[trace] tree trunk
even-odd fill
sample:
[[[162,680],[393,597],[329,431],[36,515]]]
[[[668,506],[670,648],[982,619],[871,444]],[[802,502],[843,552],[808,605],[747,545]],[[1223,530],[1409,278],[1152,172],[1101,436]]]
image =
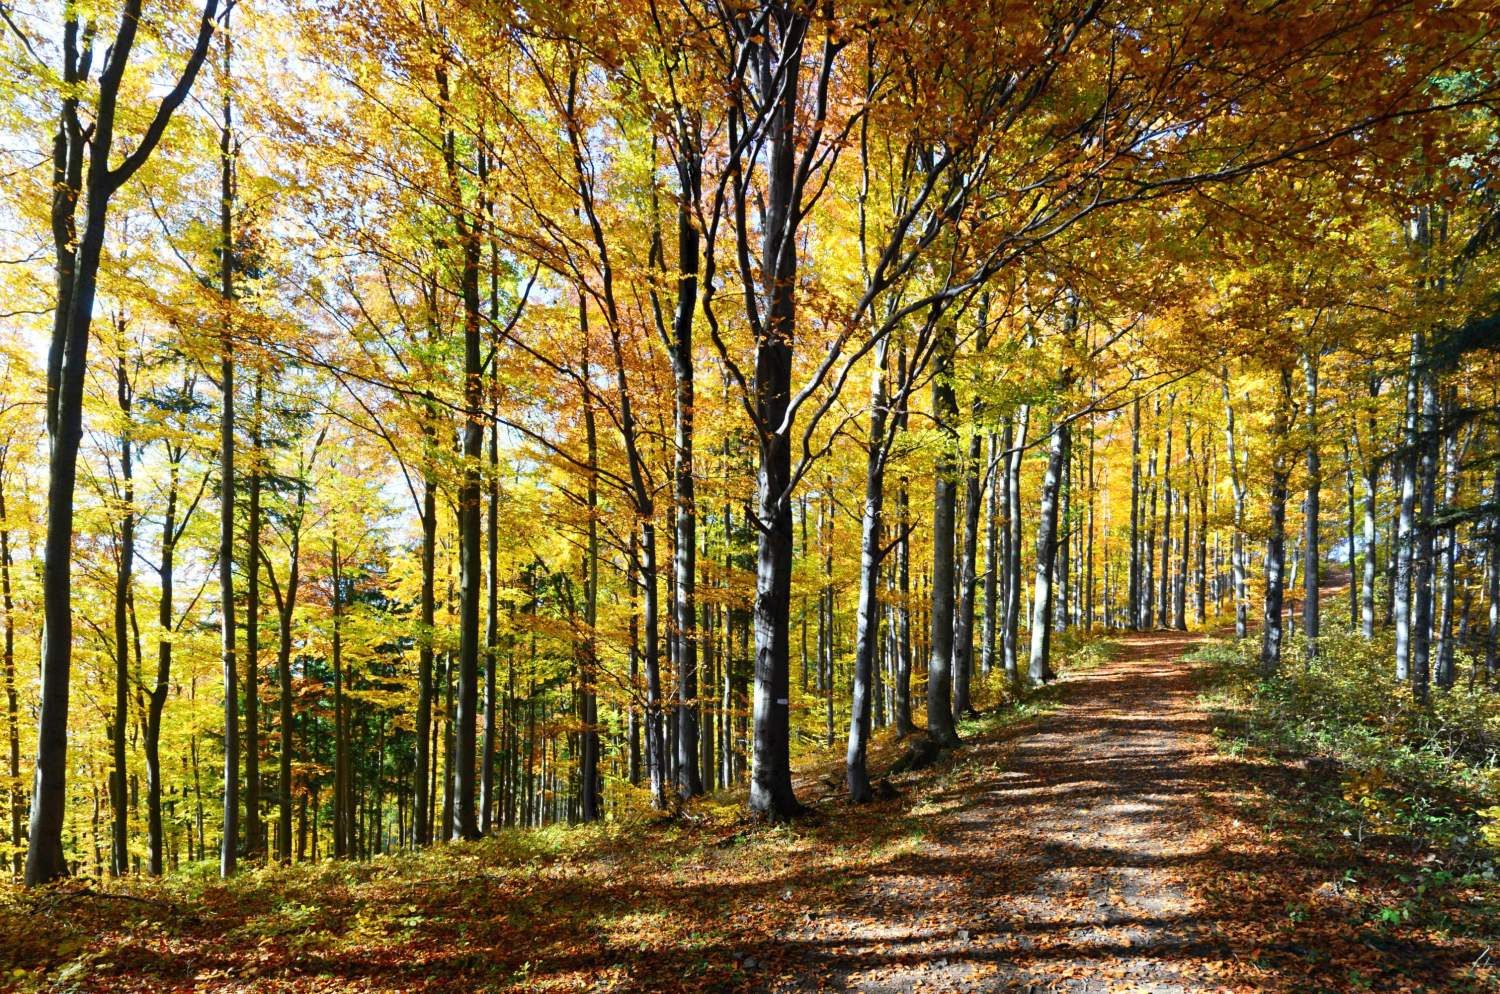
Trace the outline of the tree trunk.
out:
[[[1282,450],[1290,431],[1293,401],[1290,371],[1283,369],[1281,375],[1282,393],[1275,414],[1275,442],[1271,455],[1271,479],[1268,498],[1269,527],[1267,537],[1265,596],[1262,623],[1261,672],[1264,677],[1273,676],[1279,669],[1282,651],[1283,631],[1282,617],[1286,585],[1285,570],[1285,510],[1288,493],[1289,468],[1287,455]]]
[[[1306,389],[1305,417],[1309,442],[1306,453],[1308,481],[1304,507],[1304,577],[1303,622],[1308,662],[1316,658],[1320,626],[1320,555],[1319,534],[1321,467],[1318,432],[1318,362],[1316,354],[1308,353],[1304,358],[1304,374]]]
[[[1494,685],[1500,653],[1500,463],[1497,463],[1490,493],[1491,511],[1488,517],[1489,534],[1487,546],[1488,584],[1488,629],[1486,638],[1484,666],[1486,685]],[[12,693],[12,710],[14,707],[14,698]],[[7,607],[7,619],[11,615]]]
[[[221,845],[221,875],[228,878],[237,868],[239,836],[239,746],[238,681],[233,573],[235,481],[234,472],[234,365],[231,309],[234,292],[233,275],[234,238],[232,227],[234,192],[232,141],[232,104],[230,92],[226,86],[223,102],[223,122],[220,145],[221,161],[220,278],[224,310],[221,353],[221,388],[223,397],[220,430],[221,515],[219,569],[222,656],[224,697],[224,744],[223,827]],[[224,68],[227,79],[231,56],[231,36],[226,36]]]
[[[247,500],[245,575],[246,579],[244,684],[245,690],[245,814],[246,856],[253,861],[263,855],[260,804],[260,784],[259,667],[261,484],[261,452],[260,423],[262,399],[262,376],[257,371],[252,410],[252,433]],[[290,797],[287,793],[285,819],[289,827]]]
[[[1172,514],[1175,494],[1172,484],[1173,413],[1175,409],[1175,393],[1169,395],[1162,474],[1161,494],[1163,502],[1163,518],[1159,586],[1159,603],[1157,619],[1158,627],[1165,629],[1169,626],[1171,602],[1170,591],[1170,575],[1172,524]],[[1153,492],[1152,511],[1154,520],[1156,505]]]
[[[753,761],[749,803],[754,815],[780,821],[803,810],[793,792],[790,769],[789,650],[789,612],[793,541],[790,425],[785,424],[790,402],[796,311],[800,184],[794,167],[798,150],[797,117],[802,42],[809,23],[805,14],[788,12],[781,27],[785,50],[759,63],[760,91],[773,103],[768,124],[763,258],[764,274],[761,295],[766,302],[764,322],[755,344],[754,409],[760,430],[757,487],[758,543],[756,570]]]
[[[130,687],[128,609],[133,579],[135,527],[133,456],[131,434],[132,389],[128,379],[124,337],[124,319],[119,317],[116,324],[121,352],[116,366],[116,397],[122,419],[120,441],[121,498],[123,509],[120,525],[114,607],[115,705],[110,736],[114,763],[111,782],[113,809],[111,860],[111,874],[118,877],[128,873],[128,817],[126,743],[128,711],[128,692]]]
[[[1007,542],[1008,555],[1005,610],[1003,632],[1003,667],[1007,681],[1013,686],[1019,682],[1019,625],[1021,613],[1022,571],[1021,547],[1023,536],[1020,500],[1022,459],[1027,446],[1030,410],[1029,405],[1022,405],[1018,415],[1014,442],[1009,451],[1007,472],[1009,479],[1007,490],[1009,506],[1007,513],[1010,533]]]
[[[420,618],[417,712],[415,722],[415,760],[413,813],[415,846],[428,846],[433,840],[430,788],[432,775],[436,765],[431,746],[432,739],[435,597],[435,561],[437,524],[436,485],[430,466],[424,476],[422,527]],[[434,440],[430,420],[424,423],[424,439],[430,447]]]
[[[1433,611],[1434,540],[1435,494],[1438,456],[1438,417],[1434,374],[1428,369],[1420,374],[1421,418],[1418,439],[1420,450],[1419,485],[1420,510],[1415,532],[1411,656],[1411,679],[1414,698],[1424,704],[1428,698]]]
[[[699,768],[698,685],[698,653],[695,596],[697,538],[694,475],[694,404],[693,316],[696,305],[699,262],[699,234],[690,210],[698,195],[698,164],[690,152],[693,136],[680,134],[682,153],[678,163],[679,176],[677,298],[670,352],[674,377],[676,546],[674,552],[675,597],[673,634],[678,678],[677,725],[677,790],[684,799],[704,793],[703,779]]]
[[[1400,460],[1400,482],[1397,530],[1392,550],[1395,564],[1395,574],[1392,586],[1396,678],[1401,681],[1410,680],[1411,671],[1413,554],[1415,546],[1418,451],[1419,447],[1417,413],[1424,345],[1421,332],[1412,334],[1406,397],[1405,431]]]
[[[173,113],[186,97],[205,58],[215,27],[218,0],[207,0],[194,46],[175,85],[161,98],[150,126],[121,164],[110,166],[118,97],[140,20],[128,7],[111,42],[100,46],[107,53],[95,89],[94,119],[86,131],[79,117],[79,93],[87,91],[88,55],[80,52],[78,11],[68,9],[62,31],[63,66],[59,78],[64,85],[58,131],[53,146],[51,220],[56,262],[56,294],[47,364],[48,489],[42,587],[44,618],[36,761],[25,877],[27,885],[46,883],[68,872],[62,845],[66,800],[67,745],[72,643],[71,576],[74,500],[86,378],[86,362],[97,280],[106,231],[106,214],[111,198],[151,155]],[[93,51],[93,20],[83,31],[85,49]],[[76,211],[81,198],[85,209],[82,233],[77,232]]]
[[[15,675],[15,608],[11,572],[12,567],[11,536],[7,515],[4,485],[5,481],[4,459],[8,443],[0,448],[0,610],[4,611],[3,641],[0,645],[0,666],[3,670],[4,688],[6,696],[9,786],[7,804],[9,811],[10,839],[15,848],[12,863],[12,871],[18,875],[23,871],[21,844],[22,838],[23,804],[20,771],[19,703]],[[170,560],[164,556],[163,573],[164,590],[170,590]]]
[[[1221,378],[1225,415],[1225,432],[1226,450],[1233,496],[1233,518],[1234,532],[1230,551],[1231,585],[1235,608],[1235,632],[1237,640],[1248,637],[1248,586],[1247,552],[1245,544],[1246,510],[1246,484],[1241,475],[1239,458],[1236,453],[1235,413],[1230,397],[1228,371],[1221,367]]]
[[[957,490],[957,403],[952,381],[954,358],[954,329],[951,321],[945,321],[939,332],[932,390],[933,415],[941,436],[941,447],[935,466],[930,614],[931,652],[928,670],[927,701],[928,735],[941,746],[955,746],[959,741],[953,719],[952,688],[954,660],[955,564],[954,549]]]
[[[1139,630],[1140,602],[1140,536],[1139,532],[1141,484],[1140,449],[1140,398],[1137,394],[1132,403],[1131,438],[1131,502],[1129,575],[1127,611],[1128,615],[1128,627],[1132,630]]]
[[[861,553],[855,660],[851,691],[851,713],[846,754],[846,785],[852,801],[861,804],[874,798],[865,762],[871,727],[871,701],[880,631],[878,585],[880,577],[885,458],[888,451],[887,406],[884,381],[887,364],[887,343],[884,339],[877,345],[871,375],[870,398],[870,420],[867,451],[865,497],[861,521]]]
[[[1437,631],[1438,643],[1433,671],[1433,681],[1441,690],[1451,687],[1454,681],[1455,651],[1454,643],[1455,571],[1457,556],[1457,526],[1451,523],[1444,526],[1442,538],[1440,588],[1441,593],[1440,616]],[[1460,454],[1457,433],[1449,433],[1442,442],[1444,453],[1444,482],[1443,509],[1452,509],[1457,494]],[[1452,409],[1451,399],[1445,406],[1448,410]]]
[[[602,787],[599,768],[600,741],[597,710],[598,652],[597,626],[598,618],[599,566],[598,510],[599,502],[597,469],[598,461],[597,430],[591,393],[585,389],[583,400],[588,463],[586,544],[583,662],[581,677],[582,742],[580,772],[581,818],[585,823],[602,819]],[[588,376],[587,344],[585,345],[584,376]],[[492,523],[491,546],[496,542]]]
[[[1059,498],[1063,472],[1069,452],[1069,427],[1061,417],[1054,426],[1049,444],[1047,468],[1043,480],[1038,526],[1030,652],[1028,676],[1033,685],[1041,685],[1053,676],[1049,658],[1051,627],[1050,622],[1053,591],[1053,567],[1056,551]]]
[[[972,710],[970,690],[974,661],[974,634],[978,531],[983,501],[984,478],[981,473],[983,437],[977,427],[983,404],[976,392],[970,403],[971,435],[964,467],[965,511],[960,553],[953,661],[953,712],[955,720]],[[976,354],[982,355],[989,344],[989,296],[985,294],[980,297],[974,346]]]
[[[1000,524],[1004,473],[1000,461],[1002,445],[1009,446],[992,430],[988,437],[989,462],[986,475],[990,479],[985,516],[985,562],[983,615],[981,637],[980,671],[987,676],[997,665],[997,648],[999,592],[999,583],[1002,570],[999,560],[1001,551]],[[1092,577],[1092,545],[1090,545],[1089,571]]]

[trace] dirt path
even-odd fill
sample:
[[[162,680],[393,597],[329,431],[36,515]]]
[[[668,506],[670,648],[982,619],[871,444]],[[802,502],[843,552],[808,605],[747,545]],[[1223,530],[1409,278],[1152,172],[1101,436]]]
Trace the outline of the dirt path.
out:
[[[835,909],[812,913],[785,939],[800,950],[808,968],[787,990],[847,989],[871,992],[958,991],[1147,991],[1159,994],[1217,989],[1216,976],[1230,952],[1193,896],[1193,877],[1207,871],[1224,816],[1210,733],[1181,657],[1194,641],[1188,634],[1158,633],[1128,637],[1114,662],[1064,681],[1059,708],[1027,733],[1009,742],[982,743],[941,782],[929,802],[932,828],[912,852],[870,870]]]

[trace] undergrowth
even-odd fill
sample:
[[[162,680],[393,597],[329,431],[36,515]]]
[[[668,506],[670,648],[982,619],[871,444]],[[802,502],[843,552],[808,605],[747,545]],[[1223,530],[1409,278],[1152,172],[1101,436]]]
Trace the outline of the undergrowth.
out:
[[[1344,629],[1321,638],[1317,657],[1309,659],[1301,642],[1293,643],[1277,676],[1265,679],[1258,670],[1258,641],[1210,640],[1188,656],[1209,683],[1202,700],[1211,713],[1220,750],[1256,766],[1251,778],[1261,790],[1241,814],[1325,867],[1327,892],[1348,903],[1370,942],[1423,941],[1433,936],[1467,936],[1489,942],[1500,928],[1500,821],[1500,776],[1495,745],[1500,741],[1500,694],[1465,682],[1448,689],[1433,688],[1429,705],[1416,703],[1408,686],[1394,679],[1390,638],[1368,641]],[[1460,658],[1462,673],[1472,661]]]
[[[1328,813],[1358,838],[1370,833],[1400,833],[1475,869],[1492,868],[1500,843],[1500,696],[1482,685],[1433,688],[1428,705],[1417,703],[1408,687],[1394,679],[1390,639],[1366,640],[1340,629],[1320,639],[1318,655],[1309,660],[1302,643],[1293,643],[1277,676],[1263,679],[1257,663],[1258,642],[1207,642],[1188,658],[1212,666],[1221,678],[1207,703],[1220,714],[1220,735],[1230,749],[1250,745],[1278,753],[1289,753],[1328,763],[1341,777],[1340,804]]]

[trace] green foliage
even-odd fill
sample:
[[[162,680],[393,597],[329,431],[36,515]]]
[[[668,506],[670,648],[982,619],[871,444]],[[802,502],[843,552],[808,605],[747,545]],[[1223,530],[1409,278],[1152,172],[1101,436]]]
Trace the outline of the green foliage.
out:
[[[1394,678],[1388,637],[1366,642],[1356,633],[1336,629],[1321,640],[1317,658],[1308,660],[1303,646],[1294,644],[1276,678],[1262,679],[1256,661],[1257,643],[1207,642],[1188,658],[1221,677],[1210,705],[1230,719],[1217,731],[1226,751],[1237,753],[1250,746],[1312,758],[1340,776],[1340,788],[1328,814],[1359,840],[1369,833],[1405,835],[1443,851],[1476,870],[1490,865],[1500,847],[1500,696],[1482,686],[1434,689],[1429,706],[1418,704],[1409,688]]]

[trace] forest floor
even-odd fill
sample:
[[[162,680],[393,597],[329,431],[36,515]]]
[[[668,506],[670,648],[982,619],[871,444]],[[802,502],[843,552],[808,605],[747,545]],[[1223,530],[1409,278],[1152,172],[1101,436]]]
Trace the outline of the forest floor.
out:
[[[1454,887],[1437,894],[1413,883],[1431,857],[1398,841],[1358,846],[1319,823],[1307,798],[1339,789],[1318,764],[1226,748],[1199,697],[1212,674],[1183,660],[1195,636],[1157,632],[1120,638],[1112,660],[1068,674],[1025,706],[1007,706],[962,726],[969,745],[931,769],[894,778],[900,796],[854,809],[839,798],[835,767],[814,771],[799,787],[804,797],[824,795],[811,818],[789,826],[761,827],[711,809],[673,822],[531,832],[357,864],[258,870],[225,884],[206,879],[112,890],[86,882],[0,899],[0,987],[53,991],[596,991],[917,992],[1481,991],[1498,989],[1483,931],[1482,895]]]

